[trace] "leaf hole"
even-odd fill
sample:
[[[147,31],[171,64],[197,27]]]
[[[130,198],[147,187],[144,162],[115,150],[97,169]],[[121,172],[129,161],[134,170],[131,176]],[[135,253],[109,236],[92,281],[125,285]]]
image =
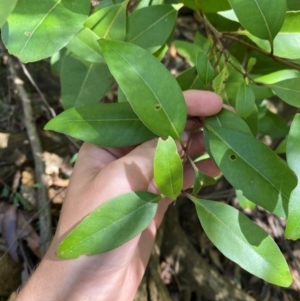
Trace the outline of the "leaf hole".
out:
[[[156,110],[160,110],[161,109],[161,105],[160,104],[156,104],[155,107]]]
[[[233,161],[237,159],[237,156],[235,154],[231,154],[233,155],[230,155],[230,159]]]

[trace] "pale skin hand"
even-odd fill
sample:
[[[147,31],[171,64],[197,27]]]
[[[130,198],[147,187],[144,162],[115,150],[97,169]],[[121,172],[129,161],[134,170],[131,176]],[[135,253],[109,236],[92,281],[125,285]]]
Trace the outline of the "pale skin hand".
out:
[[[29,300],[64,301],[129,301],[133,299],[146,268],[155,238],[156,232],[171,200],[164,199],[159,203],[158,210],[154,219],[145,231],[119,248],[103,254],[92,256],[82,256],[76,259],[68,260],[59,259],[55,254],[58,245],[65,236],[87,215],[93,210],[110,199],[119,195],[131,191],[146,190],[157,193],[153,180],[153,171],[152,164],[157,140],[155,139],[133,148],[113,149],[105,149],[86,143],[81,147],[63,206],[56,234],[47,253],[39,266],[16,299],[18,301]],[[209,116],[218,113],[222,107],[222,99],[212,92],[191,90],[184,93],[189,116]],[[189,153],[193,156],[205,151],[202,134],[193,134],[190,146]],[[210,159],[198,163],[199,169],[213,176],[220,173]],[[184,181],[184,190],[192,185],[193,178],[193,170],[188,164],[185,168]],[[186,130],[190,130],[195,126],[192,121],[187,121]]]

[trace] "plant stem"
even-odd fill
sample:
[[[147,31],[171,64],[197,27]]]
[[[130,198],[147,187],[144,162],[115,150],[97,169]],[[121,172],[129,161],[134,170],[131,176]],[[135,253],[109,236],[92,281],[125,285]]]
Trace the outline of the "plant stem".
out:
[[[224,34],[223,32],[223,38],[226,38],[237,42],[260,53],[272,59],[277,62],[281,63],[292,68],[297,69],[295,70],[300,70],[300,66],[291,62],[287,60],[274,55],[274,54],[268,52],[255,46],[236,37],[230,34]]]

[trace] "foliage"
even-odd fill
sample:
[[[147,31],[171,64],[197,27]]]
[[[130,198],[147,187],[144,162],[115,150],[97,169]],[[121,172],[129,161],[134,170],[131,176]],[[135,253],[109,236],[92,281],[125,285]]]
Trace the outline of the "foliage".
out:
[[[195,170],[194,186],[184,192],[195,204],[199,220],[208,236],[223,254],[251,273],[269,282],[282,286],[290,286],[292,279],[283,255],[272,238],[240,211],[226,204],[196,198],[202,186],[213,184],[215,180],[199,171],[189,155],[189,149],[184,147],[182,157],[177,154],[176,146],[184,146],[181,139],[186,119],[186,109],[182,91],[190,89],[206,89],[220,94],[226,104],[234,108],[236,113],[224,110],[217,115],[206,119],[203,131],[207,150],[225,177],[235,188],[242,208],[259,206],[274,214],[287,219],[285,238],[296,239],[300,238],[299,167],[299,115],[295,116],[289,131],[288,121],[269,109],[274,95],[281,99],[282,107],[300,108],[300,44],[300,5],[291,0],[183,0],[179,5],[176,0],[154,1],[142,0],[136,4],[125,1],[104,0],[90,11],[90,0],[26,0],[10,1],[0,0],[0,22],[2,39],[9,52],[25,62],[33,62],[52,56],[53,67],[60,76],[62,88],[62,101],[65,111],[49,122],[45,127],[104,147],[118,147],[134,145],[159,136],[154,162],[154,178],[162,195],[154,195],[147,192],[133,192],[118,196],[96,209],[73,230],[69,234],[59,246],[58,255],[64,258],[74,258],[86,253],[90,255],[108,251],[124,243],[145,229],[153,217],[160,199],[166,197],[175,200],[183,189],[183,164],[188,160]],[[199,24],[199,30],[192,41],[173,40],[177,17],[182,5],[192,9]],[[175,78],[160,61],[164,57],[171,43],[190,66]],[[114,81],[118,83],[118,101],[114,103],[101,103]],[[277,149],[263,142],[265,134],[282,142]],[[286,153],[287,162],[277,155]]]

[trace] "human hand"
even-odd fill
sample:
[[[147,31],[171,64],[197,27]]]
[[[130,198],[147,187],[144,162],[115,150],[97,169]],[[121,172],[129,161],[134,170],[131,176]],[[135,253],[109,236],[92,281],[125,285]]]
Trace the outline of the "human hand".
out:
[[[135,147],[115,149],[103,149],[85,142],[80,150],[68,189],[61,213],[60,219],[54,239],[48,251],[37,270],[22,291],[17,300],[61,300],[75,301],[80,300],[110,300],[127,301],[133,299],[148,262],[157,231],[170,201],[166,199],[160,201],[156,215],[146,230],[136,237],[118,248],[102,254],[93,256],[82,256],[76,259],[68,260],[59,259],[55,254],[57,247],[62,240],[83,218],[100,205],[114,197],[127,192],[144,190],[157,193],[157,189],[153,180],[153,160],[157,138]],[[191,90],[184,93],[189,116],[209,116],[218,113],[222,107],[222,101],[220,97],[212,92]],[[188,152],[192,156],[201,154],[205,151],[202,133],[192,134]],[[216,176],[220,172],[209,158],[197,163],[199,169],[212,176]],[[184,171],[184,190],[192,185],[194,172],[190,165],[186,165]],[[198,125],[188,120],[186,130],[190,131]]]

